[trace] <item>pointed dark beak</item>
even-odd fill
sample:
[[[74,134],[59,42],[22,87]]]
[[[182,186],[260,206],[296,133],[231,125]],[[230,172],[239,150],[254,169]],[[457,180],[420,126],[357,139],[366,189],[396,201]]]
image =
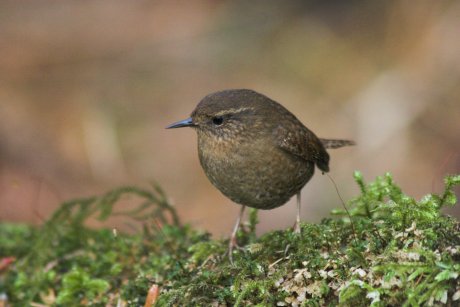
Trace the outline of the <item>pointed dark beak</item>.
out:
[[[176,122],[166,127],[166,129],[176,128],[187,127],[191,127],[196,126],[193,122],[192,117]]]

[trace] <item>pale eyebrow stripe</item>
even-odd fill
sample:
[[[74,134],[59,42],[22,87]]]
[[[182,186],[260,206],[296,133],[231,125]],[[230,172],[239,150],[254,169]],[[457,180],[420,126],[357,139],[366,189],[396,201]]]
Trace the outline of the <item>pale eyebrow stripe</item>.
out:
[[[234,109],[228,109],[215,113],[215,116],[222,116],[228,114],[233,114],[240,113],[245,111],[252,110],[252,108],[250,107],[240,107],[242,108]]]

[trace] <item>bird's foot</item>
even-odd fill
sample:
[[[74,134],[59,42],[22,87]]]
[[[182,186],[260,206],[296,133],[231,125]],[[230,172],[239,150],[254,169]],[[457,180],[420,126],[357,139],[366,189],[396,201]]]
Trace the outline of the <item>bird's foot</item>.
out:
[[[300,222],[296,221],[293,227],[293,232],[300,235],[301,233],[301,231]]]
[[[237,244],[236,236],[230,238],[230,239],[228,247],[228,253],[229,259],[231,264],[233,264],[233,251],[234,249],[239,250],[243,250],[245,249]]]

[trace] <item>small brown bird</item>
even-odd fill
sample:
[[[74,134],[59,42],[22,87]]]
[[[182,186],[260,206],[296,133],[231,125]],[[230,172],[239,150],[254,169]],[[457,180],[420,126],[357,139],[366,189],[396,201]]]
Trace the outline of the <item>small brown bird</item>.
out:
[[[226,196],[242,206],[231,236],[229,247],[230,261],[232,257],[232,250],[236,243],[236,235],[244,210],[246,206],[261,209],[273,209],[286,203],[293,195],[297,193],[297,216],[294,228],[295,232],[300,233],[300,191],[314,174],[315,165],[323,172],[329,172],[329,155],[325,148],[337,148],[349,145],[354,145],[354,141],[340,140],[320,139],[300,122],[295,116],[280,104],[261,94],[249,89],[233,89],[213,93],[203,98],[192,113],[190,118],[172,124],[166,128],[193,127],[198,133],[198,152],[201,165],[212,184]]]

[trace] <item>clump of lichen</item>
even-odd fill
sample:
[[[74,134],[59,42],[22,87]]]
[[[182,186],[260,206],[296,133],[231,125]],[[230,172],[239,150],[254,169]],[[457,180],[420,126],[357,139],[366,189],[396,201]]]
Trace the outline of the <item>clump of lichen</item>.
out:
[[[156,284],[161,292],[146,304],[155,301],[156,306],[245,306],[249,305],[270,306],[368,306],[404,305],[413,306],[459,303],[460,297],[460,226],[458,221],[441,213],[442,208],[457,203],[453,188],[460,183],[460,176],[447,176],[445,191],[440,195],[430,194],[418,201],[404,194],[388,174],[370,183],[365,183],[360,173],[355,173],[355,179],[361,190],[361,194],[347,203],[348,210],[337,210],[332,213],[337,217],[325,219],[319,224],[302,224],[302,236],[297,235],[290,230],[270,232],[258,238],[254,235],[258,212],[251,211],[249,221],[238,234],[243,250],[236,250],[233,255],[234,263],[230,263],[226,254],[227,244],[226,240],[214,240],[207,234],[182,225],[159,188],[151,192],[132,188],[114,191],[100,198],[90,198],[65,204],[48,223],[36,229],[24,226],[0,225],[0,257],[15,257],[16,261],[0,270],[0,294],[5,294],[12,305],[29,305],[33,303],[58,306],[90,304],[97,306],[114,305],[138,306],[145,304],[149,289]],[[84,221],[95,214],[104,219],[115,212],[114,207],[120,195],[133,192],[143,200],[136,210],[123,213],[144,221],[144,229],[135,235],[115,234],[109,230],[93,230],[84,226]]]

